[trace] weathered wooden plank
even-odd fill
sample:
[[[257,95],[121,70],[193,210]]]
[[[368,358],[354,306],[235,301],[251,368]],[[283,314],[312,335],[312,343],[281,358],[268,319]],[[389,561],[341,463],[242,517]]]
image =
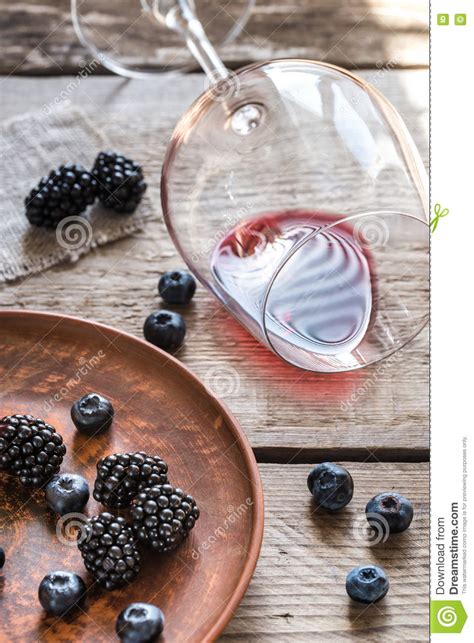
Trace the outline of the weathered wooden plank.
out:
[[[426,65],[428,61],[428,4],[420,0],[405,0],[396,3],[392,0],[317,0],[295,0],[283,3],[259,0],[256,5],[244,32],[236,42],[224,48],[222,54],[227,65],[233,67],[253,61],[279,57],[299,57],[323,60],[355,68],[387,63],[401,67]],[[0,20],[2,39],[0,62],[0,73],[74,73],[88,55],[75,35],[69,15],[70,0],[57,0],[53,4],[40,0],[26,0],[20,3],[3,2]],[[158,30],[148,17],[140,16],[140,3],[118,0],[111,7],[110,3],[88,2],[93,8],[92,24],[115,49],[121,51],[127,61],[140,66],[153,66],[166,64],[183,56],[183,50],[179,38],[163,29]],[[234,10],[228,0],[215,0],[210,4],[215,8],[205,14],[205,22],[217,12],[217,23]],[[100,17],[100,6],[108,6],[106,17]],[[127,40],[119,37],[125,32]]]
[[[354,479],[355,491],[353,501],[339,513],[315,512],[306,485],[309,466],[260,465],[265,490],[266,506],[264,543],[253,581],[239,609],[223,635],[221,641],[278,641],[283,643],[297,641],[401,641],[429,641],[429,465],[389,464],[360,464],[348,463],[348,467]],[[367,500],[382,490],[402,492],[414,503],[415,515],[410,529],[370,547],[364,533],[366,523],[364,511]],[[360,606],[352,603],[345,593],[345,576],[353,566],[372,562],[382,566],[390,577],[391,587],[387,597],[374,606]]]
[[[285,365],[259,344],[200,287],[195,300],[184,312],[189,330],[186,345],[177,355],[225,401],[241,422],[258,454],[262,459],[276,458],[280,461],[307,461],[322,452],[327,457],[353,457],[360,460],[389,459],[426,459],[428,452],[428,356],[427,333],[423,334],[393,359],[355,373],[327,376],[307,373]],[[157,212],[157,220],[132,238],[96,250],[75,265],[63,266],[0,289],[0,305],[63,312],[98,320],[140,335],[145,316],[160,304],[156,288],[160,272],[182,265],[161,218],[159,200],[159,176],[165,148],[177,118],[203,89],[204,77],[196,74],[172,79],[161,77],[149,82],[90,77],[68,94],[72,102],[82,106],[115,146],[144,164]],[[427,160],[427,73],[423,71],[374,71],[361,74],[373,82],[399,107],[423,156]],[[5,79],[2,88],[4,117],[18,113],[18,96],[29,96],[28,109],[40,109],[53,101],[70,81],[68,77],[44,79]]]

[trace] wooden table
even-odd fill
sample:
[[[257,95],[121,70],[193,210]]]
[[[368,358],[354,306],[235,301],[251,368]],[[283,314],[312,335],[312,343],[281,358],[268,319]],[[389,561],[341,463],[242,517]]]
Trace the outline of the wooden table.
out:
[[[266,496],[266,531],[261,558],[247,595],[221,640],[263,641],[344,640],[428,640],[428,457],[428,335],[425,331],[383,370],[375,366],[358,372],[328,377],[300,371],[282,363],[245,332],[201,287],[185,315],[189,329],[186,345],[177,356],[221,397],[244,427],[260,465]],[[159,178],[164,151],[176,120],[204,87],[201,73],[181,75],[178,80],[162,75],[144,83],[97,73],[85,80],[70,96],[117,147],[144,164],[158,216],[141,232],[127,239],[95,250],[76,264],[59,266],[44,273],[0,287],[0,306],[61,312],[101,321],[140,336],[145,316],[159,305],[156,287],[159,273],[183,264],[167,234],[159,209]],[[400,5],[392,0],[365,1],[305,0],[290,7],[260,1],[241,41],[229,51],[226,63],[232,67],[247,61],[287,55],[322,59],[352,68],[374,84],[399,108],[425,160],[428,156],[427,8],[421,0]],[[39,0],[4,4],[8,22],[0,57],[2,118],[43,107],[66,86],[78,63],[85,53],[73,37],[65,0],[45,5]],[[354,530],[368,498],[382,490],[398,490],[414,501],[416,514],[412,528],[384,545],[369,547]],[[312,512],[305,479],[312,463],[331,459],[346,463],[355,478],[355,498],[347,510],[333,517]],[[351,605],[345,595],[344,580],[349,567],[364,561],[380,562],[389,570],[393,590],[382,604],[366,609]]]

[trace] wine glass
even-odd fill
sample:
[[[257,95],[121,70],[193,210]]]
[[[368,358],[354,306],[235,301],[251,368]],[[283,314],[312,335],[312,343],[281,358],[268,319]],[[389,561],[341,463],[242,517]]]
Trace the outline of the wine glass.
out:
[[[389,356],[412,340],[427,323],[429,304],[429,239],[426,171],[408,131],[396,110],[374,87],[345,70],[326,63],[293,59],[268,61],[230,72],[221,62],[188,0],[152,2],[155,19],[180,34],[210,79],[210,86],[183,115],[173,133],[163,164],[161,194],[164,219],[176,246],[192,272],[257,339],[290,364],[309,370],[330,373],[357,369]]]

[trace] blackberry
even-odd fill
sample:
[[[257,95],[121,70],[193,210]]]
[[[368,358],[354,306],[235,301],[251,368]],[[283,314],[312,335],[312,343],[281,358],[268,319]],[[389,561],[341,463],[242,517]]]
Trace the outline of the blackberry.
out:
[[[133,581],[139,573],[141,557],[136,545],[132,530],[123,517],[117,517],[109,513],[105,512],[88,519],[78,539],[78,547],[84,560],[86,568],[105,589],[112,590]]]
[[[62,436],[56,432],[55,428],[41,420],[29,415],[18,415],[7,416],[0,420],[0,468],[7,469],[18,476],[22,485],[30,487],[39,487],[46,483],[52,476],[58,472],[66,451]]]
[[[33,188],[25,199],[25,213],[29,223],[42,227],[55,228],[62,219],[71,216],[79,216],[94,202],[97,192],[97,182],[90,172],[81,165],[68,163],[51,172],[49,176],[43,177],[37,186]]]
[[[181,489],[172,487],[169,483],[146,488],[138,494],[132,503],[131,509],[132,517],[132,525],[138,540],[147,544],[157,551],[164,552],[175,549],[185,538],[193,528],[199,516],[199,510],[192,496],[186,494]]]
[[[147,187],[141,167],[133,161],[118,153],[107,151],[99,154],[95,162],[92,172],[98,184],[98,195],[103,206],[119,213],[132,213],[140,202]]]
[[[19,420],[13,416],[5,417],[0,421],[0,470],[8,470],[19,453],[19,449],[17,448],[10,450],[18,433]]]
[[[129,507],[132,500],[143,488],[168,483],[167,475],[168,465],[158,456],[150,456],[143,452],[134,453],[118,454],[111,455],[101,459],[97,464],[97,475],[93,494],[95,499],[108,507]]]

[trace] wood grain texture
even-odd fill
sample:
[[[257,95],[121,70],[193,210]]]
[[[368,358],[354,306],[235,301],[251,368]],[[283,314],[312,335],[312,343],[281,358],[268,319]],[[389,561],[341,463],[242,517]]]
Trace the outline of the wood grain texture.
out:
[[[227,65],[234,67],[250,62],[279,57],[297,57],[323,60],[355,68],[383,65],[387,61],[398,67],[428,65],[428,4],[420,0],[406,0],[396,3],[392,0],[297,0],[283,3],[258,0],[244,32],[236,42],[223,48],[222,55]],[[57,74],[74,73],[88,56],[75,35],[69,15],[70,0],[61,0],[51,3],[44,0],[26,0],[20,3],[2,2],[1,22],[2,36],[0,73],[48,73]],[[125,32],[131,41],[125,52],[127,60],[139,65],[165,64],[183,53],[183,46],[174,34],[156,30],[155,26],[135,22],[139,14],[139,3],[121,0],[108,11],[106,19],[97,20],[98,3],[91,3],[96,11],[94,26],[104,30],[105,37],[119,50],[126,42],[119,36]],[[214,0],[213,4],[223,15],[232,11],[229,0]]]
[[[240,608],[223,635],[222,641],[249,641],[289,643],[296,641],[428,641],[429,601],[428,577],[429,573],[429,465],[391,464],[362,464],[346,463],[354,480],[355,489],[353,501],[339,513],[315,512],[305,482],[310,467],[300,465],[284,466],[272,464],[260,464],[266,500],[265,535],[261,556],[252,582]],[[387,542],[369,546],[364,531],[366,522],[364,512],[367,501],[382,490],[402,492],[413,501],[415,513],[411,527],[406,532],[391,536]],[[369,562],[381,565],[389,576],[391,585],[387,598],[369,608],[352,603],[345,593],[345,576],[352,567]]]
[[[83,515],[80,511],[61,522],[46,506],[42,490],[27,489],[5,471],[0,472],[0,540],[7,553],[7,565],[0,577],[0,639],[21,643],[33,641],[91,641],[103,643],[113,639],[116,615],[132,601],[157,602],[166,614],[166,631],[162,643],[187,641],[197,643],[214,640],[231,617],[245,591],[257,561],[263,530],[263,499],[257,464],[239,426],[191,373],[151,345],[102,326],[51,315],[28,315],[17,313],[0,315],[0,418],[17,412],[43,418],[63,436],[67,451],[61,471],[78,473],[86,478],[92,491],[98,460],[106,455],[139,451],[160,455],[169,466],[169,481],[194,496],[202,513],[191,534],[173,554],[160,556],[144,552],[141,572],[134,582],[115,592],[104,592],[85,570],[74,537],[74,523],[84,526],[87,517],[105,510],[91,498]],[[90,596],[87,609],[63,620],[46,616],[37,601],[37,588],[45,574],[63,569],[79,573],[87,582]],[[69,416],[72,403],[90,391],[98,391],[112,401],[116,413],[110,430],[92,437],[76,431]]]
[[[201,287],[192,303],[183,311],[188,325],[187,342],[177,356],[224,400],[240,421],[260,459],[283,461],[309,461],[318,457],[369,459],[428,459],[428,336],[426,331],[392,359],[354,373],[328,376],[307,373],[286,365],[259,344]],[[18,307],[68,313],[107,323],[141,336],[145,316],[161,304],[157,292],[158,277],[163,271],[183,265],[162,221],[159,197],[159,177],[165,148],[178,117],[202,90],[205,82],[201,74],[171,78],[161,77],[151,82],[91,77],[81,83],[70,95],[70,100],[84,108],[95,125],[101,129],[113,145],[144,165],[157,213],[156,220],[131,238],[95,250],[75,265],[61,266],[36,276],[0,288],[0,304],[4,307]],[[423,71],[372,71],[360,73],[376,85],[400,110],[424,159],[428,159],[427,136],[428,74]],[[29,79],[10,78],[3,81],[3,115],[7,117],[18,113],[18,95],[29,95],[28,109],[40,109],[59,96],[71,78]]]

